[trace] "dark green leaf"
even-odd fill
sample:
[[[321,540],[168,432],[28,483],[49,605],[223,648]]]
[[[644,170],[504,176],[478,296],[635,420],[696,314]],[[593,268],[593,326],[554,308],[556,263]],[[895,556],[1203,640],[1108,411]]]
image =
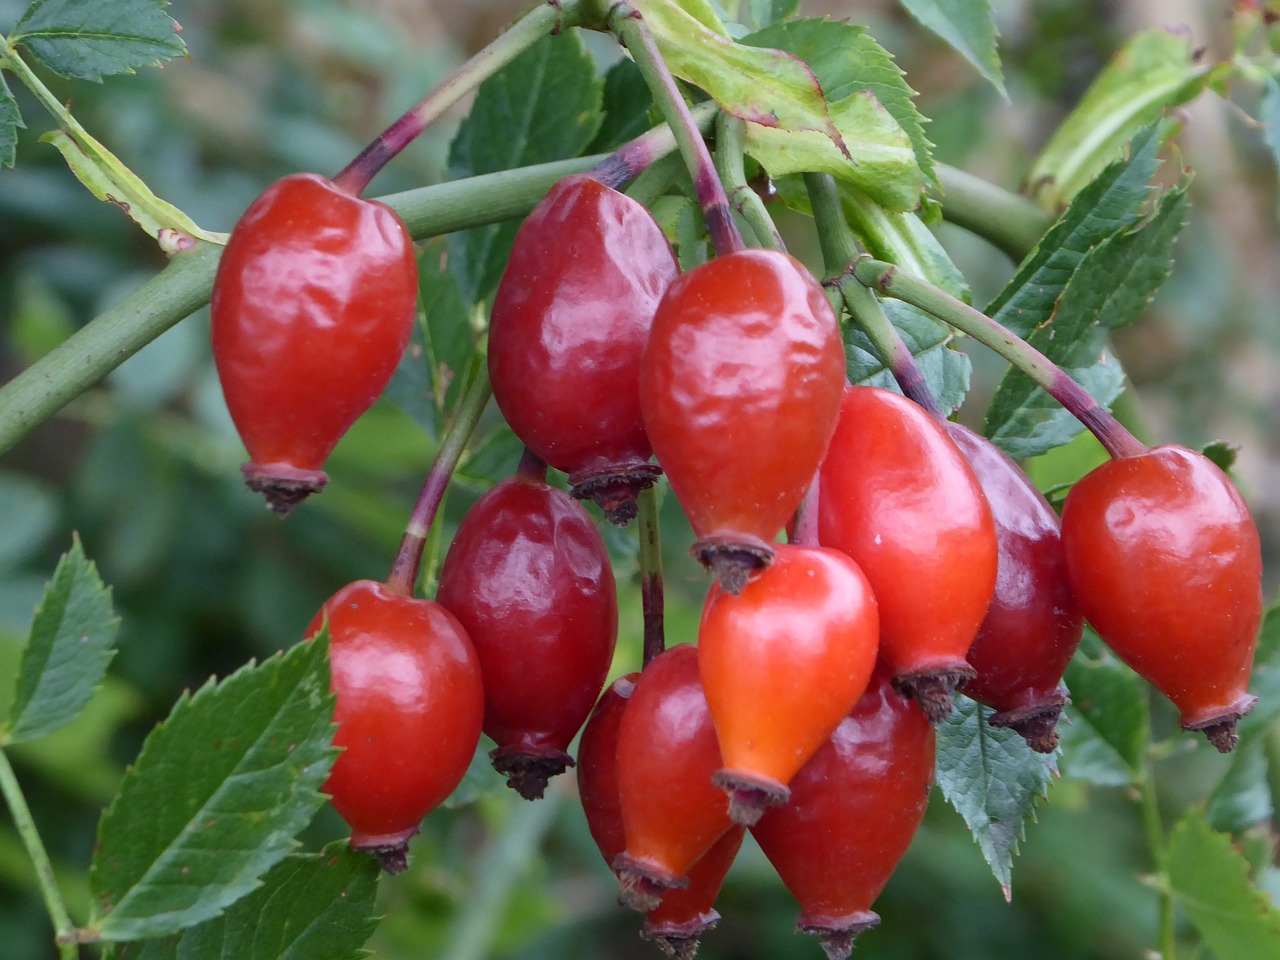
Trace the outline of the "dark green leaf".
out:
[[[224,914],[187,931],[179,944],[177,960],[356,960],[377,922],[373,915],[379,870],[376,859],[350,850],[345,841],[330,844],[321,854],[288,856],[262,878],[262,886],[233,905]]]
[[[1004,95],[1005,89],[997,47],[997,31],[990,0],[900,0],[901,4],[924,26],[938,35],[962,55],[990,82]]]
[[[1213,829],[1228,833],[1239,833],[1271,819],[1273,812],[1273,802],[1268,780],[1268,762],[1261,738],[1243,740],[1234,752],[1227,773],[1215,788],[1209,800],[1206,815]]]
[[[1100,403],[1109,408],[1124,389],[1124,375],[1116,358],[1106,349],[1110,332],[1130,323],[1142,313],[1171,272],[1174,244],[1187,219],[1186,180],[1161,198],[1150,220],[1107,237],[1085,254],[1062,293],[1051,317],[1031,331],[1026,339],[1081,384]],[[1080,422],[1024,373],[1012,368],[1003,378],[987,412],[983,432],[1014,458],[1032,457],[1065,443],[1084,429]]]
[[[183,695],[165,721],[148,736],[115,801],[102,817],[90,877],[98,915],[90,928],[107,940],[129,940],[164,936],[209,919],[258,886],[260,877],[295,847],[294,837],[326,799],[318,792],[332,764],[332,706],[326,642],[319,637],[257,665],[250,664],[218,684],[211,681],[193,695]]]
[[[602,83],[595,76],[595,67],[576,30],[545,38],[480,85],[474,104],[451,146],[449,164],[452,179],[577,156],[591,142],[601,122]],[[484,301],[498,282],[518,225],[509,223],[470,230],[450,236],[449,265],[466,304]]]
[[[19,673],[6,731],[0,734],[0,740],[13,743],[34,739],[68,724],[80,713],[101,681],[114,654],[114,643],[120,622],[113,612],[110,590],[104,586],[93,563],[87,560],[77,536],[69,552],[62,557],[38,607]]]
[[[15,161],[18,129],[25,127],[17,103],[8,87],[3,75],[3,71],[0,71],[0,166],[12,167]]]
[[[1250,885],[1248,861],[1232,847],[1230,836],[1213,831],[1200,811],[1192,807],[1173,830],[1168,851],[1168,872],[1172,893],[1216,955],[1233,960],[1271,960],[1280,955],[1280,912],[1269,899]]]
[[[108,944],[103,955],[105,960],[177,960],[178,954],[179,935],[131,943]]]
[[[48,68],[63,76],[99,81],[105,76],[133,72],[136,68],[156,64],[186,54],[185,45],[176,31],[176,24],[165,11],[166,0],[35,0],[9,35],[10,43],[26,45]]]
[[[860,91],[871,93],[894,118],[910,138],[920,170],[933,179],[932,145],[924,134],[924,119],[913,102],[914,93],[890,55],[866,32],[866,28],[845,22],[825,19],[805,19],[778,23],[742,38],[740,42],[748,45],[785,50],[806,62],[817,77],[825,97],[834,104]]]
[[[1091,627],[1086,626],[1079,650],[1068,666],[1065,678],[1072,699],[1068,716],[1084,721],[1104,744],[1110,747],[1125,766],[1131,779],[1138,779],[1143,767],[1143,753],[1150,735],[1149,694],[1145,682],[1107,650]],[[1076,776],[1069,752],[1064,759],[1065,773]]]
[[[612,151],[649,130],[653,126],[649,114],[652,103],[652,96],[637,66],[632,60],[624,59],[615,64],[605,75],[602,98],[602,121],[599,129],[584,153],[590,154]]]
[[[944,409],[955,409],[963,403],[970,384],[971,363],[968,355],[951,348],[956,336],[952,330],[927,314],[901,301],[885,300],[882,305],[886,314],[897,329],[913,355],[931,391]],[[854,385],[870,385],[901,392],[893,376],[882,363],[865,334],[855,326],[850,326],[845,333],[848,378]]]
[[[1214,440],[1202,446],[1199,451],[1225,472],[1230,473],[1237,459],[1240,447],[1225,440]]]
[[[1053,757],[1033,752],[1019,734],[1007,728],[993,728],[983,719],[991,711],[960,695],[951,716],[937,727],[937,782],[944,795],[964,819],[1007,898],[1011,887],[1012,859],[1037,801],[1046,796],[1049,784],[1056,771]]]

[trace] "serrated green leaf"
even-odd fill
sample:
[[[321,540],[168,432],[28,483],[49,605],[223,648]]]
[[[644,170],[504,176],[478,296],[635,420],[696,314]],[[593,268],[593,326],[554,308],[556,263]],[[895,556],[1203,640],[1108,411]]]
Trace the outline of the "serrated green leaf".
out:
[[[271,869],[262,879],[262,887],[235,903],[226,913],[185,932],[177,948],[177,960],[355,960],[377,924],[373,914],[379,871],[375,858],[351,851],[345,842],[335,842],[318,854],[289,856]]]
[[[944,410],[955,409],[962,405],[970,384],[971,362],[967,355],[952,348],[955,337],[954,331],[922,311],[900,301],[886,300],[881,303],[885,313],[897,329],[910,350],[929,388]],[[901,393],[896,380],[880,359],[866,335],[854,325],[845,331],[847,375],[852,384],[876,386]]]
[[[967,60],[1003,95],[1007,97],[997,47],[997,31],[990,0],[899,0],[902,6],[925,27],[941,37]]]
[[[1270,821],[1274,811],[1273,799],[1268,781],[1268,763],[1262,739],[1244,739],[1232,754],[1231,763],[1226,774],[1213,790],[1206,809],[1206,816],[1213,829],[1229,833],[1240,833],[1256,825]]]
[[[1068,715],[1082,720],[1115,754],[1127,769],[1130,780],[1137,780],[1142,774],[1145,748],[1150,735],[1149,694],[1145,682],[1107,650],[1091,627],[1086,626],[1079,650],[1068,666],[1065,676],[1071,699]],[[1068,753],[1063,763],[1067,773],[1074,776]]]
[[[1191,808],[1175,827],[1170,838],[1167,862],[1170,886],[1176,902],[1187,914],[1210,948],[1220,957],[1232,960],[1271,960],[1280,954],[1280,913],[1270,899],[1250,885],[1248,861],[1232,847],[1230,836],[1214,832],[1198,809]]]
[[[1110,332],[1131,323],[1141,314],[1172,271],[1174,244],[1187,219],[1186,180],[1161,198],[1149,221],[1107,237],[1082,258],[1058,301],[1052,316],[1028,335],[1027,340],[1083,386],[1102,405],[1109,408],[1124,389],[1124,375],[1119,363],[1107,348]],[[1036,456],[1069,441],[1084,429],[1081,423],[1020,370],[1010,369],[1001,380],[985,418],[984,433],[1011,456],[1021,458]]]
[[[576,30],[544,38],[480,85],[473,106],[450,146],[450,176],[454,179],[577,156],[591,141],[601,123],[602,84]],[[497,284],[519,224],[507,222],[450,235],[449,264],[465,303],[472,304],[485,300]]]
[[[859,187],[884,207],[895,210],[913,210],[919,202],[924,180],[909,135],[872,93],[858,89],[837,102],[827,103],[814,72],[799,58],[783,51],[742,45],[706,27],[671,0],[653,0],[643,6],[643,15],[672,73],[706,91],[728,113],[745,121],[745,148],[774,178],[805,171],[825,172]]]
[[[857,91],[868,91],[884,106],[910,138],[918,165],[927,177],[936,181],[932,156],[932,145],[924,134],[924,119],[913,102],[915,92],[909,87],[891,55],[866,32],[866,28],[842,21],[811,18],[778,23],[742,38],[740,43],[760,47],[781,49],[798,57],[810,67],[818,79],[823,94],[830,103],[837,104]]]
[[[1089,88],[1079,104],[1059,126],[1035,162],[1027,178],[1041,204],[1051,209],[1069,200],[1122,151],[1125,143],[1142,128],[1160,119],[1164,112],[1197,96],[1211,79],[1211,66],[1198,62],[1190,34],[1157,29],[1135,35],[1119,50]]]
[[[166,0],[34,0],[8,37],[11,44],[23,44],[51,70],[63,76],[98,81],[109,75],[134,72],[137,68],[156,64],[185,54],[187,48],[177,32],[177,24],[165,12]]]
[[[652,105],[652,96],[637,66],[633,61],[625,59],[613,65],[605,74],[602,95],[602,122],[595,136],[584,151],[588,154],[612,151],[649,130],[653,125],[650,120],[649,112]]]
[[[1011,886],[1012,861],[1025,830],[1025,821],[1034,815],[1035,803],[1047,795],[1048,786],[1056,771],[1053,757],[1033,752],[1019,734],[1007,728],[993,728],[983,719],[990,711],[964,696],[957,696],[954,711],[937,729],[937,783],[946,799],[962,815],[991,870],[1008,897]]]
[[[6,730],[0,733],[0,742],[17,743],[41,737],[75,720],[100,683],[114,654],[114,643],[120,623],[113,611],[110,590],[104,586],[93,563],[87,559],[77,536],[70,550],[61,559],[37,609],[20,668]]]
[[[194,694],[182,696],[167,719],[148,736],[115,801],[101,819],[90,876],[97,914],[89,929],[105,940],[131,940],[165,936],[211,918],[259,885],[259,878],[297,845],[293,838],[326,800],[319,792],[332,764],[332,710],[326,641],[323,636],[256,665],[248,665],[218,684],[212,680]]]
[[[18,137],[18,129],[25,127],[18,105],[7,85],[2,71],[0,71],[0,166],[13,167],[16,157],[16,149]]]

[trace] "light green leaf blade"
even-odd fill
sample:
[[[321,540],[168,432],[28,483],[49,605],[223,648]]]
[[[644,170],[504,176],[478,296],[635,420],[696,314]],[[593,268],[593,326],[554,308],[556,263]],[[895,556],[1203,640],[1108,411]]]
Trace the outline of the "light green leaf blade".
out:
[[[261,887],[233,905],[222,915],[185,932],[178,946],[176,960],[356,960],[377,923],[373,915],[379,870],[376,859],[350,850],[346,842],[333,842],[320,854],[287,856],[264,876]]]
[[[1210,66],[1197,60],[1190,35],[1155,29],[1134,36],[1115,56],[1090,87],[1079,104],[1058,128],[1033,165],[1027,178],[1040,202],[1050,210],[1070,200],[1108,164],[1120,156],[1125,144],[1141,129],[1160,119],[1168,110],[1197,96],[1208,84],[1214,72]]]
[[[132,940],[165,936],[211,918],[259,885],[259,877],[293,850],[295,836],[326,800],[319,792],[332,764],[332,705],[326,643],[323,636],[257,665],[250,664],[219,683],[212,682],[179,700],[168,718],[149,735],[114,802],[101,819],[90,876],[97,914],[89,929],[105,940]]]
[[[134,72],[138,67],[153,65],[186,54],[185,45],[177,32],[177,24],[165,12],[166,0],[35,0],[15,26],[9,37],[11,43],[24,45],[51,70],[63,76],[98,81],[109,75]]]
[[[1184,910],[1203,937],[1207,945],[1217,956],[1234,960],[1271,960],[1280,955],[1280,913],[1270,899],[1250,884],[1248,861],[1233,848],[1230,836],[1213,832],[1201,811],[1192,807],[1175,827],[1170,838],[1167,863],[1170,885],[1177,904]]]
[[[947,801],[961,814],[1007,898],[1011,889],[1013,857],[1037,802],[1047,795],[1048,786],[1056,771],[1053,757],[1033,752],[1019,734],[1007,728],[992,728],[984,719],[990,711],[966,697],[957,696],[954,712],[937,728],[937,783]]]
[[[941,37],[975,67],[1002,95],[1007,96],[997,48],[997,31],[990,0],[900,0],[901,5],[925,27]]]
[[[62,557],[38,607],[21,664],[6,730],[0,734],[0,742],[16,743],[41,737],[73,721],[98,687],[115,652],[114,645],[120,622],[113,612],[110,590],[104,586],[93,563],[87,560],[77,536],[69,552]]]
[[[1262,738],[1243,739],[1233,752],[1227,773],[1212,791],[1206,809],[1206,816],[1213,829],[1227,833],[1241,833],[1253,827],[1270,821],[1274,812],[1274,803],[1268,780],[1269,764]]]
[[[13,167],[16,157],[16,149],[19,129],[25,127],[18,105],[7,85],[2,71],[0,71],[0,166]]]

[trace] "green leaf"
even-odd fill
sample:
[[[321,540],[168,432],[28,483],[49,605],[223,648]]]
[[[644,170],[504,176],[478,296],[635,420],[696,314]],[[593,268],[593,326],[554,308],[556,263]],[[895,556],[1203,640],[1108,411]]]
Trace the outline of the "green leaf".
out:
[[[1069,715],[1083,721],[1125,766],[1132,782],[1142,776],[1145,749],[1150,736],[1149,695],[1147,686],[1141,678],[1106,649],[1092,627],[1086,626],[1079,650],[1068,666],[1065,677],[1071,698]],[[1071,753],[1066,753],[1063,761],[1066,775],[1075,776]]]
[[[18,105],[7,85],[2,71],[0,71],[0,166],[13,167],[16,157],[16,149],[18,137],[17,129],[25,127]]]
[[[984,721],[990,710],[960,695],[952,713],[937,729],[937,783],[949,803],[961,814],[1008,899],[1011,888],[1012,859],[1024,834],[1026,818],[1032,817],[1036,802],[1047,795],[1048,786],[1056,771],[1053,757],[1033,752],[1019,734],[1007,728],[993,728]]]
[[[1205,443],[1199,451],[1210,460],[1224,472],[1230,473],[1237,459],[1240,450],[1239,446],[1228,441],[1219,439]]]
[[[1248,691],[1259,699],[1254,709],[1239,721],[1238,728],[1242,738],[1247,740],[1262,733],[1280,714],[1280,601],[1266,611],[1260,626],[1257,649]]]
[[[990,0],[899,0],[903,7],[924,26],[939,36],[969,61],[1002,95],[1007,97],[997,47],[997,31]]]
[[[787,19],[795,15],[801,4],[801,0],[750,0],[750,9],[752,21],[757,25],[764,26]]]
[[[602,84],[576,30],[544,38],[481,85],[471,110],[451,145],[449,163],[451,178],[455,179],[578,156],[591,141],[601,123]],[[497,284],[519,224],[509,223],[478,228],[450,236],[450,266],[465,303],[472,304],[485,300]]]
[[[165,12],[166,0],[35,0],[18,22],[9,37],[10,44],[23,44],[51,70],[63,76],[98,81],[109,75],[134,72],[136,68],[156,64],[185,54],[186,48],[177,31],[177,25]]]
[[[957,336],[952,330],[929,315],[901,301],[887,299],[881,302],[885,313],[901,335],[914,357],[930,390],[944,409],[956,409],[962,404],[970,386],[971,362],[967,355],[951,347]],[[845,331],[847,374],[850,382],[856,385],[871,385],[901,393],[896,380],[880,359],[866,335],[854,324]]]
[[[379,871],[375,858],[350,850],[345,840],[329,844],[321,854],[288,856],[264,875],[261,887],[235,904],[222,915],[185,932],[178,947],[176,960],[356,960],[377,923],[373,914]]]
[[[69,552],[62,557],[37,609],[19,673],[6,731],[0,733],[0,742],[16,743],[41,737],[73,721],[98,687],[115,652],[114,643],[120,622],[113,612],[110,590],[104,586],[76,536]]]
[[[1233,753],[1227,773],[1215,788],[1208,801],[1206,816],[1213,829],[1228,833],[1240,833],[1256,825],[1269,822],[1274,812],[1274,806],[1268,779],[1268,763],[1262,738],[1244,739]]]
[[[100,822],[90,878],[98,915],[89,928],[105,940],[130,940],[164,936],[209,919],[258,886],[260,877],[295,847],[294,837],[326,799],[318,792],[332,764],[332,701],[325,639],[318,638],[257,665],[249,664],[220,683],[212,682],[180,699],[167,719],[148,736],[117,797]]]
[[[1156,29],[1133,36],[1094,81],[1079,104],[1058,128],[1033,165],[1027,178],[1043,205],[1051,209],[1071,199],[1108,164],[1121,154],[1125,143],[1141,129],[1160,119],[1168,110],[1197,96],[1207,86],[1213,72],[1208,65],[1198,62],[1190,34]]]
[[[880,204],[892,210],[912,210],[918,205],[925,180],[909,137],[890,111],[867,90],[856,90],[837,102],[828,103],[814,73],[802,60],[787,52],[738,44],[694,19],[672,0],[655,0],[644,5],[644,17],[673,74],[705,90],[727,113],[746,121],[745,148],[774,178],[806,171],[825,172],[859,187]]]
[[[1183,908],[1211,950],[1220,957],[1232,960],[1271,960],[1280,954],[1280,913],[1267,896],[1250,885],[1248,861],[1232,847],[1230,836],[1212,831],[1202,812],[1192,807],[1172,831],[1167,860],[1170,886],[1176,903]]]
[[[625,58],[614,65],[605,73],[602,96],[602,121],[599,129],[584,153],[610,152],[646,132],[653,126],[649,113],[652,103],[652,96],[636,64]]]
[[[1086,253],[1062,293],[1050,318],[1030,332],[1026,339],[1077,381],[1102,405],[1109,408],[1124,389],[1124,372],[1107,347],[1110,332],[1132,322],[1141,314],[1172,271],[1174,244],[1187,219],[1187,180],[1161,198],[1150,220],[1109,236]],[[1084,429],[1081,423],[1021,370],[1011,369],[1003,377],[985,417],[984,433],[1011,456],[1021,458],[1035,456],[1069,441]]]
[[[859,90],[872,94],[894,118],[910,138],[918,166],[928,178],[935,179],[931,144],[924,134],[924,119],[912,99],[915,95],[889,53],[859,25],[827,19],[804,19],[779,23],[742,38],[741,43],[753,46],[780,49],[799,57],[812,69],[828,102],[836,105]]]

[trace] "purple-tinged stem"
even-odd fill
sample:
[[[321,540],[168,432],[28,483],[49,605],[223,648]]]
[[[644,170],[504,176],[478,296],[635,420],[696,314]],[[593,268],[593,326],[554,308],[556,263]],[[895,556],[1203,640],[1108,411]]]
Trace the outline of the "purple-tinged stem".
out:
[[[669,125],[660,125],[633,139],[608,156],[589,172],[591,177],[606,186],[615,189],[636,177],[653,163],[672,152],[676,145],[676,141]],[[709,101],[694,106],[689,110],[700,134],[710,130],[717,114],[717,108],[714,102]]]
[[[640,12],[626,3],[618,3],[609,11],[609,27],[631,53],[672,132],[688,169],[717,254],[721,256],[745,249],[745,243],[734,221],[725,191],[716,173],[710,152],[672,75]]]
[[[545,485],[547,476],[548,466],[544,460],[526,446],[516,471],[516,476],[521,480],[529,483]]]
[[[744,163],[745,121],[721,111],[716,120],[716,161],[720,178],[731,199],[732,206],[750,227],[760,246],[786,252],[786,246],[760,195],[747,181]]]
[[[377,173],[432,123],[487,79],[545,36],[582,23],[581,0],[559,0],[555,3],[544,3],[533,9],[492,42],[459,67],[412,108],[395,121],[334,178],[334,184],[357,197],[363,192]]]
[[[436,515],[453,473],[492,393],[487,370],[481,363],[479,372],[465,392],[454,419],[447,431],[436,458],[424,482],[403,536],[386,583],[391,592],[405,596],[413,596],[420,568],[423,550]]]
[[[816,546],[820,543],[819,534],[820,472],[816,472],[808,490],[797,509],[789,542],[793,544],[808,546]]]
[[[911,303],[983,343],[1026,374],[1060,403],[1096,436],[1114,459],[1139,455],[1149,449],[1138,440],[1104,407],[1046,356],[994,320],[967,304],[921,279],[904,274],[892,264],[865,257],[853,264],[854,274],[859,282],[886,295]]]
[[[646,666],[665,649],[664,620],[664,593],[658,509],[655,488],[647,487],[638,494],[639,561],[643,622],[643,665]]]

